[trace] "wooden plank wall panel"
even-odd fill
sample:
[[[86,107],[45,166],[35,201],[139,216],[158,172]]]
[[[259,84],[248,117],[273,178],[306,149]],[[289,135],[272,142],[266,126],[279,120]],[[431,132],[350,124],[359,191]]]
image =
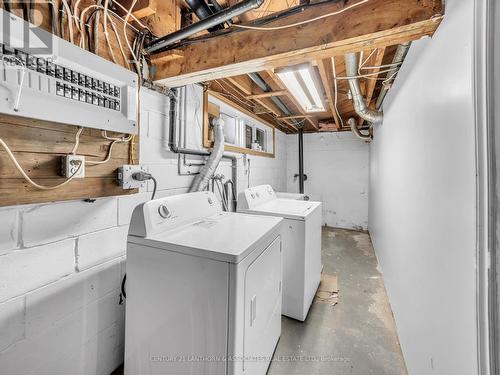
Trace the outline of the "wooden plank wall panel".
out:
[[[99,165],[86,165],[85,170],[86,177],[82,179],[75,179],[59,189],[46,191],[38,190],[25,181],[14,166],[4,149],[0,146],[0,206],[78,199],[92,198],[137,193],[137,190],[122,190],[116,183],[116,171],[119,166],[137,161],[138,157],[137,138],[133,146],[129,143],[118,143],[113,147],[112,158],[108,163]],[[20,164],[29,176],[40,184],[49,186],[58,184],[66,180],[60,176],[60,157],[69,153],[74,146],[77,127],[27,119],[19,117],[0,115],[0,136],[11,149]],[[80,137],[80,144],[76,154],[83,155],[89,160],[102,160],[106,158],[111,141],[102,138],[99,130],[85,128]],[[109,137],[118,135],[113,133],[108,133]]]
[[[44,191],[36,189],[23,179],[2,147],[0,145],[0,206],[78,199],[93,198],[137,193],[137,190],[122,190],[116,183],[116,172],[118,167],[124,164],[138,164],[138,135],[134,140],[134,147],[129,143],[118,143],[113,147],[112,158],[108,163],[101,165],[86,165],[84,179],[75,179],[65,186],[55,190]],[[60,176],[60,157],[70,152],[74,144],[77,127],[0,114],[0,136],[12,150],[18,161],[30,177],[42,185],[56,185],[66,180]],[[90,160],[101,160],[105,158],[111,142],[101,137],[101,132],[96,129],[83,129],[77,154],[83,155]],[[50,32],[50,20],[47,4],[36,2],[36,23],[46,30]],[[99,55],[106,59],[112,60],[106,44],[101,23],[99,30]],[[117,41],[109,24],[108,30],[111,44],[118,64],[126,65],[119,51]],[[113,18],[126,52],[128,54],[122,34],[124,25],[117,19]],[[96,2],[92,0],[81,0],[79,4],[79,11]],[[15,14],[21,16],[20,6],[14,4],[12,8]],[[79,42],[79,34],[75,28],[75,44]],[[127,36],[132,37],[133,33],[129,28]],[[55,5],[59,6],[60,0],[55,0]],[[66,25],[65,36],[69,37]],[[117,136],[113,132],[108,136]]]

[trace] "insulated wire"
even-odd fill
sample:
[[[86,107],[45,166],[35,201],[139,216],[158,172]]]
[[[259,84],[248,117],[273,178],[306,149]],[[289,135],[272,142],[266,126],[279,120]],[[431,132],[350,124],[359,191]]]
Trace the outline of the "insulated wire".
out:
[[[64,8],[66,12],[68,17],[68,21],[69,37],[71,43],[74,43],[74,37],[73,24],[74,20],[73,19],[73,15],[69,6],[67,0],[62,0],[62,3]]]
[[[85,161],[85,164],[92,165],[98,165],[108,163],[111,158],[113,148],[116,143],[120,142],[121,141],[115,140],[110,143],[110,144],[106,158],[100,161]]]
[[[107,133],[104,129],[101,134],[103,138],[104,138],[111,141],[106,158],[102,160],[98,161],[88,160],[90,161],[85,161],[85,164],[91,165],[99,165],[104,164],[110,161],[112,154],[113,147],[114,147],[116,143],[125,143],[129,142],[133,139],[133,135],[130,134],[126,137],[111,137],[107,136]]]
[[[79,172],[82,167],[83,163],[80,163],[78,169],[67,179],[63,182],[57,185],[49,186],[41,185],[32,180],[24,170],[17,160],[13,153],[6,143],[0,137],[0,145],[4,148],[12,162],[16,168],[27,182],[34,187],[40,190],[48,191],[49,190],[54,190],[64,186],[70,182]],[[77,134],[77,140],[79,136],[80,128]]]
[[[140,69],[139,62],[135,53],[131,46],[128,38],[126,32],[126,28],[128,24],[128,20],[130,17],[132,13],[132,11],[135,6],[137,2],[137,0],[133,0],[131,5],[124,19],[123,30],[123,32],[125,39],[126,44],[130,52],[133,59],[133,62],[136,67],[136,68],[138,75],[141,75]]]
[[[291,24],[279,26],[262,27],[246,25],[239,25],[235,24],[232,26],[239,28],[255,30],[263,31],[270,30],[280,30],[288,28],[294,27],[313,22],[329,17],[340,14],[344,12],[360,5],[368,2],[370,0],[363,0],[361,1],[346,7],[338,11],[333,12],[329,13],[303,21]]]
[[[77,132],[76,135],[75,144],[73,148],[70,153],[74,155],[76,152],[78,148],[80,140],[80,136],[83,130],[83,127],[79,127]]]
[[[383,73],[385,73],[397,71],[397,68],[390,68],[392,69],[381,70],[377,72],[363,74],[352,76],[337,76],[336,79],[339,80],[346,80],[358,78],[366,78],[380,80],[384,80],[387,78],[373,78]]]
[[[157,188],[157,180],[152,176],[151,175],[151,179],[153,182],[153,190],[151,198],[151,200],[154,200],[156,194]]]
[[[117,64],[117,62],[116,58],[114,54],[113,48],[111,48],[109,37],[108,28],[107,29],[108,21],[108,16],[109,18],[108,12],[109,0],[105,0],[104,5],[104,11],[102,23],[103,23],[103,31],[110,55],[114,63]],[[83,20],[80,21],[83,23]]]

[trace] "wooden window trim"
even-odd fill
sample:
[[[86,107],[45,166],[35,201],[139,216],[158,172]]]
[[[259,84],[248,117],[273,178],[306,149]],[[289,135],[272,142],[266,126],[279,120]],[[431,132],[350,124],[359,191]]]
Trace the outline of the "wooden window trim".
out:
[[[204,93],[203,102],[203,147],[208,148],[213,148],[213,142],[210,138],[209,118],[209,114],[217,117],[220,116],[220,111],[218,106],[209,103],[209,95],[214,97],[237,110],[252,118],[262,124],[272,129],[273,152],[268,152],[253,150],[241,147],[225,144],[224,150],[230,152],[246,154],[264,157],[275,158],[276,146],[276,130],[274,126],[260,118],[256,115],[231,101],[218,93],[207,89]]]

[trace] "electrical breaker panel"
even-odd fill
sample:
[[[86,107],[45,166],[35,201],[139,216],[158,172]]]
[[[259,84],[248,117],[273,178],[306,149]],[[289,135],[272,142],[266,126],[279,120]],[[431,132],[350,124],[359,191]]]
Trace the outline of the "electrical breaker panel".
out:
[[[0,112],[30,118],[132,134],[136,134],[138,130],[136,121],[137,109],[137,75],[130,71],[28,23],[13,14],[0,10]]]

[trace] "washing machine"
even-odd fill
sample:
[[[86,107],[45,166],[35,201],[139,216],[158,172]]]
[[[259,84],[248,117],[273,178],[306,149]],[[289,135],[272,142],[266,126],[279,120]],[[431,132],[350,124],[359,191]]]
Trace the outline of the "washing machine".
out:
[[[270,185],[261,185],[249,188],[240,193],[238,197],[238,212],[275,217],[280,217],[284,219],[282,236],[283,258],[283,299],[282,314],[301,321],[305,320],[320,282],[322,268],[321,253],[322,202],[306,201],[278,198]]]
[[[310,199],[307,195],[299,193],[278,192],[277,192],[275,192],[276,197],[279,198],[285,199],[300,200],[306,200],[306,201]]]
[[[133,212],[127,247],[125,375],[158,375],[162,374],[191,375],[265,375],[281,332],[282,275],[281,228],[282,218],[223,212],[219,202],[212,192],[198,192],[153,200],[138,206]]]

